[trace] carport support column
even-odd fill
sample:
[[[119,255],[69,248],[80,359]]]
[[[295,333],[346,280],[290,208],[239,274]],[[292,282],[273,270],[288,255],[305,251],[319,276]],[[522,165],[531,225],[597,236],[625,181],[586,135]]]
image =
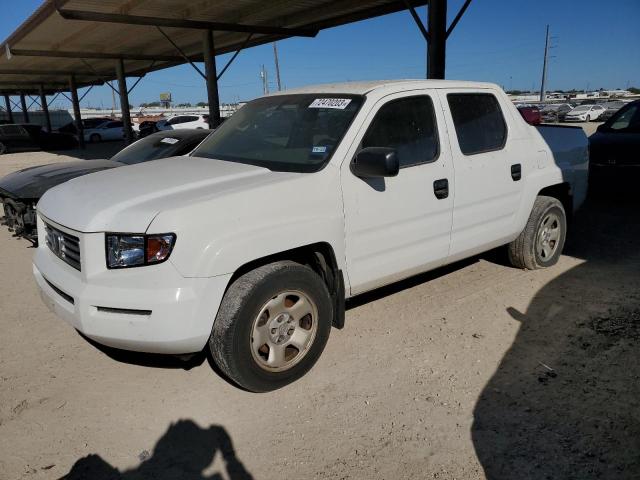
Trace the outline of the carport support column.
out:
[[[81,149],[85,149],[84,135],[83,126],[81,116],[79,100],[77,90],[77,86],[75,76],[71,75],[69,79],[69,84],[72,100],[74,114],[75,124],[78,136],[79,145]]]
[[[220,115],[219,98],[215,54],[215,50],[213,38],[213,32],[210,30],[206,30],[203,35],[203,51],[205,67],[206,82],[208,98],[209,114],[209,125],[211,129],[217,128],[220,123]]]
[[[51,121],[48,107],[47,100],[43,85],[40,85],[40,97],[42,110],[44,114],[45,118],[47,131],[50,132],[52,131]]]
[[[126,144],[131,144],[133,141],[133,134],[131,126],[130,107],[128,97],[128,92],[125,75],[124,62],[122,58],[121,58],[116,61],[116,71],[118,82],[121,114],[125,136]]]
[[[23,122],[25,123],[29,123],[29,118],[28,111],[26,103],[25,94],[21,91],[20,95],[22,111],[23,111]]]
[[[428,8],[428,28],[429,34],[427,66],[427,78],[432,79],[445,79],[445,73],[446,38],[447,24],[447,0],[430,0]]]
[[[11,109],[11,104],[10,99],[8,94],[4,94],[6,109],[8,117],[8,121],[11,123],[14,123],[13,113]]]

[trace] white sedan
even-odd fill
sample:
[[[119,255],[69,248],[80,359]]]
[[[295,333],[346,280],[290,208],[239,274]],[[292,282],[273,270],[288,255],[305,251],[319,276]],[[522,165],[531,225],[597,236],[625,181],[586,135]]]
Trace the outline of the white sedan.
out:
[[[209,129],[208,115],[179,115],[171,118],[162,123],[158,122],[157,127],[159,130],[192,129]]]
[[[107,121],[94,128],[86,129],[84,131],[84,140],[92,143],[110,140],[122,140],[124,137],[123,121]]]
[[[581,105],[566,113],[564,120],[567,122],[580,122],[584,121],[588,122],[596,119],[605,112],[606,109],[600,105]]]

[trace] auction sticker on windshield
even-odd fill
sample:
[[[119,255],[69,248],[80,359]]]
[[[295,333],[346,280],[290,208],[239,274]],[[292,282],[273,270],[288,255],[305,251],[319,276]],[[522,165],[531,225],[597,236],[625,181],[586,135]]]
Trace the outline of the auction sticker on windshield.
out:
[[[340,109],[344,109],[348,106],[352,99],[338,98],[318,98],[311,103],[308,108],[325,108]]]

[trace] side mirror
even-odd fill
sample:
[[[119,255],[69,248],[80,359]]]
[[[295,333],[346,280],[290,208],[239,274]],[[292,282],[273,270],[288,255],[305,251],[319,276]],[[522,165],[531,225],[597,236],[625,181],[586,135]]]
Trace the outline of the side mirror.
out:
[[[399,160],[395,150],[391,148],[381,147],[368,147],[359,151],[351,163],[351,170],[356,176],[364,178],[379,177],[390,177],[397,176],[399,171]]]
[[[606,131],[606,127],[603,126],[606,124],[600,124],[596,129],[597,132],[602,133]]]

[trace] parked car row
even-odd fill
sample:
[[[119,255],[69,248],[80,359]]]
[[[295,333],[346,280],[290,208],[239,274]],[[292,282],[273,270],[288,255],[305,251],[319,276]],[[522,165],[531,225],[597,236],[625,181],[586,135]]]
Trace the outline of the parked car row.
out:
[[[38,150],[61,150],[74,148],[78,142],[74,135],[66,133],[47,132],[42,126],[34,124],[2,124],[0,127],[0,155],[10,153]]]
[[[9,174],[0,180],[0,201],[4,208],[4,217],[0,218],[0,222],[6,225],[17,235],[37,243],[35,206],[42,195],[49,189],[77,177],[108,169],[169,157],[186,155],[211,133],[205,129],[195,130],[183,129],[179,131],[159,132],[133,143],[108,160],[84,160],[51,164],[28,168]]]
[[[578,104],[573,103],[537,104],[518,104],[517,107],[524,119],[529,123],[536,126],[542,122],[548,123],[573,122],[606,121],[621,108],[627,103],[620,101],[611,101],[601,104],[589,101]]]

